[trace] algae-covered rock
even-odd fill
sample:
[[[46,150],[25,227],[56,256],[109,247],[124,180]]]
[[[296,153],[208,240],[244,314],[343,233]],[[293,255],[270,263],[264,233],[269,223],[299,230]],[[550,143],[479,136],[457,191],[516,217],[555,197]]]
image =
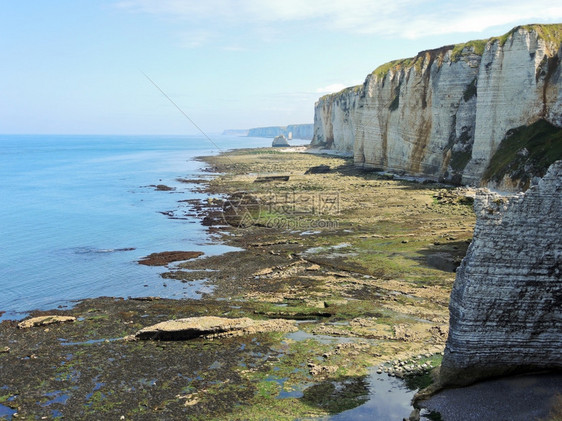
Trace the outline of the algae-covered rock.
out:
[[[199,257],[205,253],[198,251],[165,251],[167,252],[153,253],[144,257],[137,262],[140,264],[151,266],[164,266],[170,263],[178,261],[183,261],[193,259]]]
[[[36,317],[29,319],[23,321],[18,324],[18,328],[23,329],[40,326],[44,326],[52,324],[70,322],[74,322],[77,318],[70,316],[46,315],[48,316],[42,316]]]
[[[173,320],[162,322],[155,325],[144,328],[136,333],[135,338],[143,340],[187,340],[200,337],[211,338],[248,335],[253,334],[269,332],[292,332],[298,330],[294,321],[276,319],[263,321],[246,318],[238,318],[234,319],[211,316],[206,316],[202,317],[196,317]]]

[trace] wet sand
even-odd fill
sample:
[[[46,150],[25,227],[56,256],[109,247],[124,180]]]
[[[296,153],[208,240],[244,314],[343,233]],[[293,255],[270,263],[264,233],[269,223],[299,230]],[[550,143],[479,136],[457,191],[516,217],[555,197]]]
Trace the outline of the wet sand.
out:
[[[463,388],[445,390],[437,394],[428,400],[420,403],[421,407],[431,411],[439,412],[445,421],[474,421],[489,420],[522,421],[548,419],[557,398],[562,396],[562,373],[544,373],[523,375],[487,381]]]

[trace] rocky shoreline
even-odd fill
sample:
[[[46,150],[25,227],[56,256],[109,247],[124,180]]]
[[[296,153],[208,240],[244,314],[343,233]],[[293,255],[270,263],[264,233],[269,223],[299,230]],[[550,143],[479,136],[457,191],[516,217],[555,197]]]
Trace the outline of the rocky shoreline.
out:
[[[287,419],[323,417],[361,406],[369,392],[364,379],[372,367],[417,375],[416,389],[431,383],[430,368],[439,364],[447,333],[449,296],[455,272],[469,244],[474,222],[470,199],[462,190],[395,179],[391,176],[358,171],[349,158],[258,149],[240,150],[204,159],[215,176],[193,186],[208,194],[208,200],[196,203],[178,202],[178,213],[187,209],[201,219],[212,237],[241,250],[218,256],[203,256],[178,263],[179,254],[160,262],[169,269],[162,276],[170,282],[201,283],[210,287],[200,300],[169,300],[146,296],[137,299],[103,298],[82,301],[69,311],[33,312],[32,316],[53,315],[75,317],[75,322],[18,329],[15,320],[0,323],[0,351],[2,377],[0,405],[17,413],[16,418],[74,416],[79,418],[164,419],[185,415],[193,419],[261,419],[275,417]],[[248,334],[177,341],[121,341],[147,327],[172,320],[208,316],[232,319],[250,319],[260,323],[280,318],[298,327],[296,334],[259,330]],[[223,217],[226,202],[233,206],[242,205],[252,219],[243,224]],[[257,177],[283,174],[284,178],[254,184]],[[323,165],[322,173],[305,171]],[[249,195],[243,200],[235,193],[244,191]]]

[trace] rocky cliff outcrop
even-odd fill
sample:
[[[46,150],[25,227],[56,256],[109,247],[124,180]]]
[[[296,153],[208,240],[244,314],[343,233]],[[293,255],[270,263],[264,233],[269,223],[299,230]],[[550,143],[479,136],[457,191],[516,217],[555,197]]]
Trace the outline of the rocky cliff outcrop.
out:
[[[303,139],[312,139],[313,135],[313,124],[292,124],[294,125],[282,126],[276,126],[256,128],[249,129],[248,136],[253,137],[270,137],[272,138],[281,135],[283,135],[288,138]]]
[[[272,143],[272,147],[285,147],[290,146],[285,136],[283,135],[279,135],[275,137]]]
[[[532,176],[543,176],[548,166],[562,155],[562,81],[560,61],[562,54],[562,24],[519,26],[503,36],[421,52],[414,58],[394,61],[381,66],[366,78],[364,84],[322,97],[316,104],[313,145],[354,153],[355,164],[366,167],[399,171],[460,184],[490,185],[512,190],[527,189]],[[546,135],[551,140],[547,146],[543,141]],[[513,159],[507,162],[504,158],[506,153]],[[518,164],[511,165],[514,159]]]
[[[458,270],[450,301],[450,329],[441,370],[441,382],[445,385],[464,385],[482,378],[524,370],[562,368],[562,160],[552,165],[543,179],[526,192],[506,197],[486,191],[477,196],[475,203],[477,219],[473,240]]]

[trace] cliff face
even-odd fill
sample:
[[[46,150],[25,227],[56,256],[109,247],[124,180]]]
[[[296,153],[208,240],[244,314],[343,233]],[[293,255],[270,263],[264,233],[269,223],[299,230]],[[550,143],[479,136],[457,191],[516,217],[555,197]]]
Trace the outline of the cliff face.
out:
[[[486,193],[476,197],[475,208],[477,219],[474,236],[466,256],[458,270],[450,301],[450,329],[441,370],[441,380],[444,385],[463,385],[482,378],[528,369],[562,368],[562,161],[556,161],[541,181],[526,192],[507,197]]]
[[[502,37],[422,52],[413,58],[392,62],[380,67],[367,77],[363,85],[346,89],[338,93],[322,97],[316,104],[313,144],[353,153],[356,164],[367,167],[406,172],[455,183],[478,185],[490,184],[512,189],[527,188],[531,175],[542,176],[553,160],[562,158],[562,97],[561,56],[562,24],[518,27]],[[549,156],[550,161],[537,164],[545,151],[529,150],[527,139],[516,153],[531,155],[521,165],[528,165],[527,179],[521,180],[512,174],[521,168],[489,167],[501,144],[509,145],[513,132],[526,133],[525,129],[533,130],[535,124],[546,125],[548,133],[553,134],[557,148],[557,156]],[[542,148],[540,144],[532,147]]]
[[[281,126],[274,126],[257,128],[253,128],[249,130],[247,135],[251,137],[269,137],[273,138],[277,136],[283,135],[289,138],[291,133],[292,138],[299,139],[312,139],[313,135],[313,124],[293,124],[295,125]]]

